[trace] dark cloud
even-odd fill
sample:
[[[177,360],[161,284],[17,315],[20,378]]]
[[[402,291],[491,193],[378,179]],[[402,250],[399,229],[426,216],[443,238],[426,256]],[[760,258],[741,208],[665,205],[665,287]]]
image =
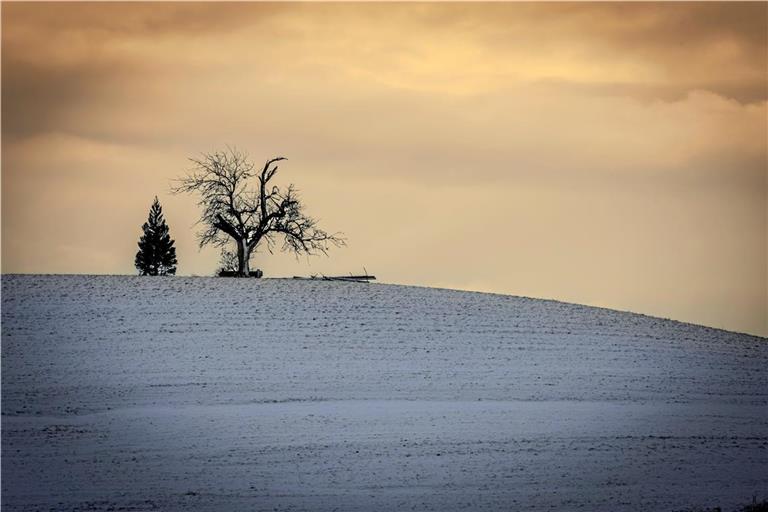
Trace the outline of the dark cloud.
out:
[[[290,10],[289,4],[271,3],[205,2],[12,2],[3,7],[4,32],[12,28],[16,31],[32,31],[52,34],[74,32],[87,34],[96,41],[111,38],[125,36],[131,37],[152,36],[172,33],[186,35],[204,34],[232,30],[244,24],[259,24],[274,14]]]
[[[481,8],[468,3],[444,4],[435,9],[423,9],[416,14],[424,23],[438,26],[443,31],[459,34],[473,34],[490,48],[523,48],[531,53],[556,54],[563,51],[563,46],[552,42],[570,42],[575,50],[586,44],[597,63],[605,60],[618,64],[639,61],[662,70],[665,82],[652,85],[643,84],[645,77],[637,76],[638,83],[616,84],[595,83],[593,90],[603,89],[610,94],[636,94],[645,98],[655,95],[663,99],[681,98],[691,90],[707,90],[744,102],[768,100],[768,2],[623,2],[569,3],[543,2],[539,3],[500,3],[486,4]],[[719,47],[726,47],[727,55],[716,55]]]
[[[272,15],[285,10],[285,6],[278,4],[110,2],[101,3],[79,2],[15,2],[2,6],[2,97],[3,137],[9,139],[68,128],[66,116],[77,118],[78,111],[82,111],[137,81],[151,80],[152,69],[147,66],[147,55],[110,51],[109,45],[161,37],[177,36],[180,48],[188,38],[205,37],[218,32],[225,33],[247,24],[255,30]]]
[[[334,37],[342,38],[349,27],[371,25],[371,39],[349,41],[351,61],[357,47],[375,43],[380,30],[402,27],[402,40],[392,44],[406,45],[414,30],[434,35],[436,43],[463,38],[478,43],[483,52],[480,58],[515,50],[528,57],[545,60],[560,55],[573,44],[585,66],[593,61],[607,69],[636,61],[640,67],[657,69],[657,77],[638,76],[636,81],[613,81],[598,77],[569,81],[567,77],[541,76],[540,80],[560,83],[595,94],[626,95],[644,99],[680,100],[694,90],[705,90],[746,103],[768,99],[768,47],[768,3],[670,3],[418,4],[140,3],[8,3],[2,13],[3,136],[10,138],[66,128],[66,117],[77,120],[77,113],[112,94],[125,95],[123,88],[168,76],[168,65],[205,67],[215,57],[195,55],[201,41],[216,39],[238,31],[251,32],[254,46],[246,51],[263,54],[289,37],[299,40],[307,37],[306,48]],[[166,45],[155,54],[146,52],[148,40],[174,41],[174,49]],[[412,48],[401,48],[401,56],[413,59]],[[387,50],[379,40],[379,54]],[[513,65],[507,72],[514,76],[517,71]],[[132,50],[139,43],[143,49]]]
[[[108,65],[94,66],[84,63],[53,67],[42,64],[15,60],[12,56],[3,57],[2,69],[3,80],[2,87],[2,100],[3,138],[8,141],[42,132],[62,130],[69,128],[66,115],[77,116],[77,109],[88,109],[88,101],[95,101],[103,96],[108,88],[106,84],[117,83],[122,79],[131,76],[132,71],[114,62]]]

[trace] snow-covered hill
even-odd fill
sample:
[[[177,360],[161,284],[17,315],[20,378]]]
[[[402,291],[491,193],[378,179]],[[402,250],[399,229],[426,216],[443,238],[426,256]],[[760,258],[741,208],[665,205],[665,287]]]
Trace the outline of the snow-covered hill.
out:
[[[695,505],[732,507],[768,493],[768,340],[639,315],[564,303],[496,295],[388,285],[267,279],[159,278],[99,276],[2,276],[2,506],[8,510],[380,510],[672,510]]]

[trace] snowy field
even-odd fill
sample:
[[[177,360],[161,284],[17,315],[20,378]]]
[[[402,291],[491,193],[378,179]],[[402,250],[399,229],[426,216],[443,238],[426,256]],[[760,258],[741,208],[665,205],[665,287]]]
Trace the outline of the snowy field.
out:
[[[507,510],[670,511],[698,505],[731,508],[768,496],[768,340],[628,313],[554,302],[496,295],[387,285],[283,280],[66,276],[2,276],[2,510],[340,510]]]

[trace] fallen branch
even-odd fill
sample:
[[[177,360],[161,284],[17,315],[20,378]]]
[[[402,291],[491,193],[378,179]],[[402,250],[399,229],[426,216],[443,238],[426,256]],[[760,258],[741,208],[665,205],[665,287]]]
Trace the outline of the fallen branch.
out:
[[[316,280],[335,281],[358,282],[368,282],[377,278],[372,275],[363,275],[335,276],[330,276],[320,275],[322,276],[313,275],[309,277],[297,276],[293,276],[293,279],[306,280]]]

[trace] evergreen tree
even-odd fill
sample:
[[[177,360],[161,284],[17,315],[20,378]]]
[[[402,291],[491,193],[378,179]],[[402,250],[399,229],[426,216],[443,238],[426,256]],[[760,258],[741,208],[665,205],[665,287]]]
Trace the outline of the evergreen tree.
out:
[[[139,250],[135,258],[135,265],[141,275],[175,275],[177,262],[174,242],[169,235],[169,230],[162,213],[162,209],[156,196],[150,209],[148,220],[142,225],[143,233],[138,243]]]

